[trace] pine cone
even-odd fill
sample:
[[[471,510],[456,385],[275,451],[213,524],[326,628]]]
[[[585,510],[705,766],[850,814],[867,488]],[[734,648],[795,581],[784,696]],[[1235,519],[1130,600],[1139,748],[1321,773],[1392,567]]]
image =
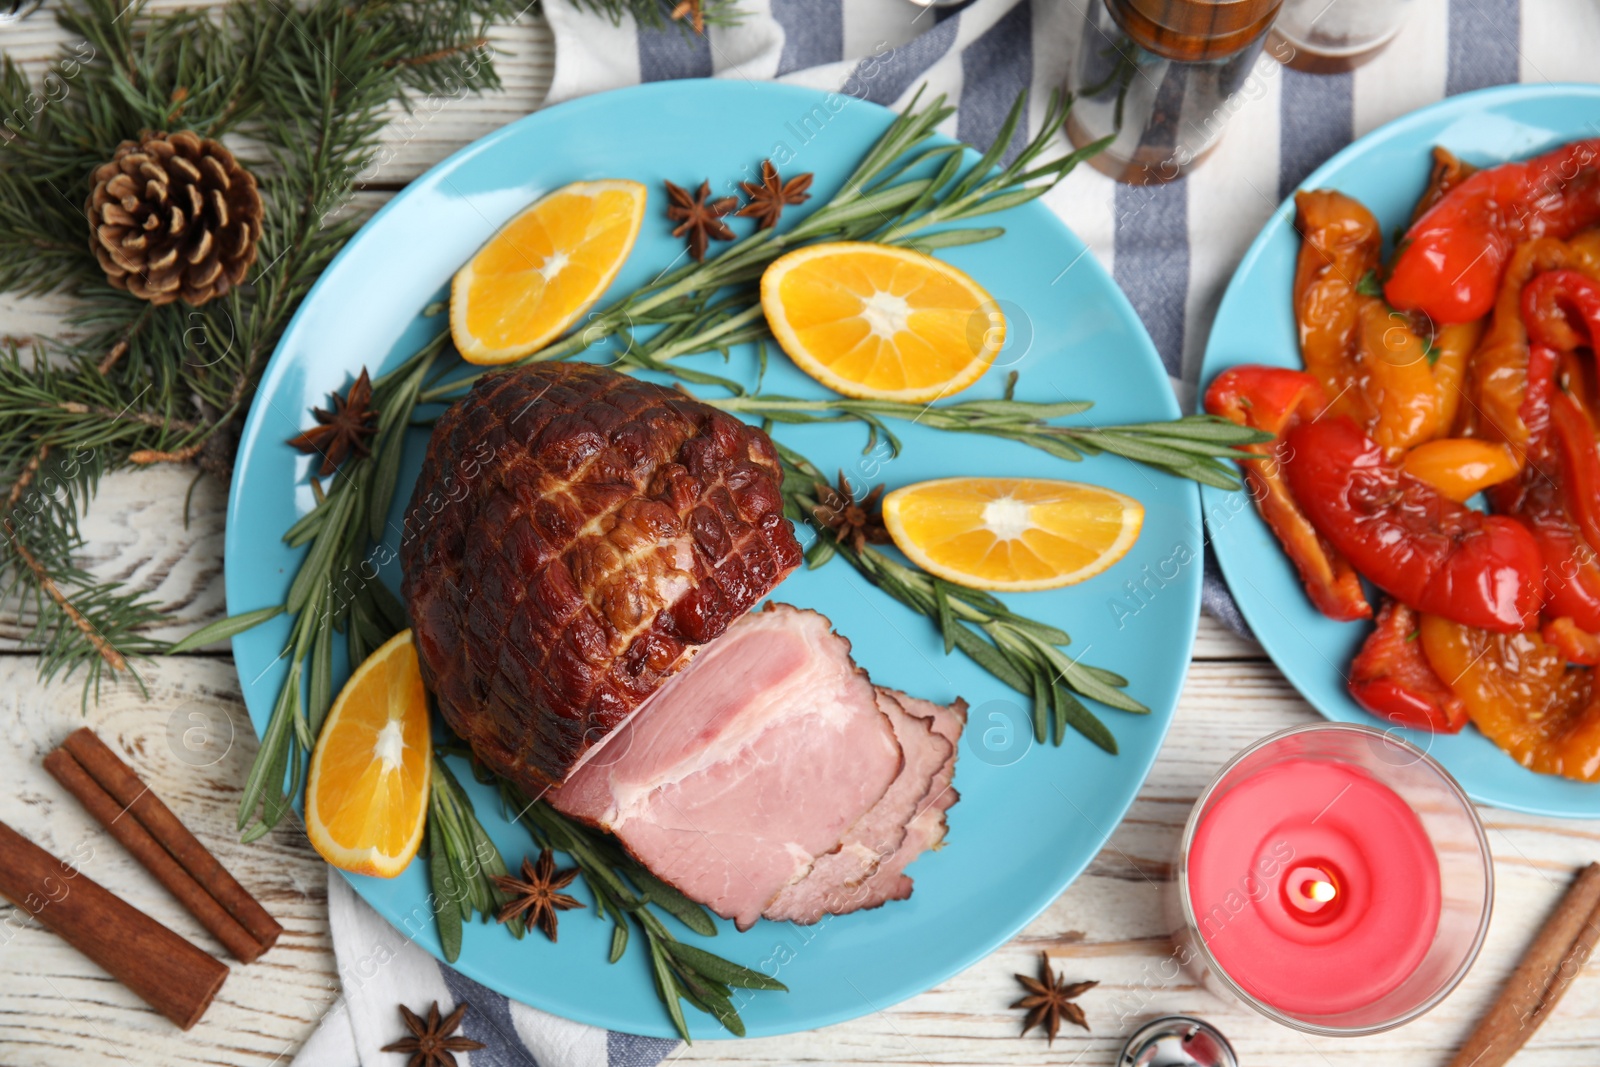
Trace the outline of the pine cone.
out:
[[[256,256],[265,210],[255,179],[222,144],[187,131],[171,133],[144,131],[139,142],[123,141],[111,161],[95,169],[87,209],[91,228],[90,245],[111,284],[160,306],[180,299],[197,307],[239,285]]]

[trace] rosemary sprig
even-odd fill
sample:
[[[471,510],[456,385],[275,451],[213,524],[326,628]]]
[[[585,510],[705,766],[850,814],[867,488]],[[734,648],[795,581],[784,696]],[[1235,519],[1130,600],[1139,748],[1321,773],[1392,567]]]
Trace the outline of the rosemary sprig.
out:
[[[836,555],[847,561],[885,593],[933,621],[943,635],[946,655],[958,648],[996,678],[1033,701],[1034,739],[1061,744],[1069,726],[1109,753],[1117,753],[1117,742],[1107,727],[1077,696],[1085,696],[1122,711],[1144,714],[1150,709],[1124,692],[1129,680],[1118,674],[1077,661],[1061,650],[1072,640],[1063,630],[1013,612],[989,593],[957,586],[920,570],[902,564],[869,545],[859,550],[833,536],[827,525],[816,520],[815,488],[828,480],[812,462],[790,448],[774,440],[784,471],[783,493],[790,517],[810,523],[818,537],[806,556],[809,566],[818,567]]]
[[[487,922],[509,898],[494,885],[494,877],[508,874],[505,861],[476,818],[472,803],[438,752],[433,758],[427,826],[431,891],[430,900],[446,962],[454,962],[460,955],[464,920],[470,920],[476,912]],[[517,940],[525,934],[525,921],[518,915],[504,924]]]
[[[597,913],[611,920],[613,928],[609,959],[614,964],[622,958],[630,941],[630,923],[644,938],[656,987],[676,1030],[687,1041],[691,1040],[679,1000],[711,1016],[736,1036],[744,1036],[745,1028],[734,1001],[734,989],[787,991],[782,982],[676,939],[653,907],[676,919],[701,936],[715,936],[717,929],[710,912],[655,876],[605,836],[563,816],[543,801],[529,801],[512,783],[497,778],[505,808],[523,824],[538,845],[569,854],[595,898]]]
[[[448,337],[442,334],[411,358],[373,383],[373,404],[380,414],[370,458],[346,462],[331,478],[327,489],[312,481],[319,502],[283,535],[290,547],[310,546],[289,588],[284,604],[226,618],[194,632],[167,650],[175,654],[229,638],[284,612],[293,616],[284,654],[289,665],[241,798],[237,823],[246,841],[256,839],[278,824],[298,791],[305,763],[332,700],[332,652],[335,633],[344,634],[351,664],[357,664],[406,624],[403,607],[365,561],[371,544],[380,541],[396,484],[406,434],[421,391]]]
[[[970,400],[941,405],[833,397],[815,400],[763,394],[702,400],[725,411],[777,423],[860,422],[868,426],[867,452],[882,438],[897,456],[902,442],[883,419],[903,420],[946,432],[983,434],[1022,443],[1064,460],[1079,461],[1086,455],[1110,452],[1177,476],[1226,489],[1240,488],[1232,461],[1240,457],[1237,446],[1270,439],[1269,435],[1208,415],[1194,415],[1170,421],[1082,427],[1053,425],[1051,419],[1081,414],[1094,406],[1090,401],[1030,402],[1013,399],[1017,375],[1013,371],[1002,399]]]

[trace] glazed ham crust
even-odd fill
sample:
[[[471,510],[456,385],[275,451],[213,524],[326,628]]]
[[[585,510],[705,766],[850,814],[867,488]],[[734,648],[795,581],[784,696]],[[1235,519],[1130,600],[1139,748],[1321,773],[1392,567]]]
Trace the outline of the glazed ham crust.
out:
[[[426,682],[447,721],[486,765],[536,796],[567,775],[588,748],[611,733],[703,644],[714,640],[798,565],[802,554],[782,509],[779,466],[770,439],[753,427],[674,391],[596,366],[550,362],[486,376],[437,422],[412,499],[402,545],[403,591]]]

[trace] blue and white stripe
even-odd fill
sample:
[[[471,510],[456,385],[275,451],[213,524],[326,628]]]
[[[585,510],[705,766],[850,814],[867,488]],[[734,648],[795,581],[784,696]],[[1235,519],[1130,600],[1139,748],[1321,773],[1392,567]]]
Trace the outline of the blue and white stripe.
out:
[[[1221,143],[1190,176],[1162,187],[1124,187],[1083,166],[1043,199],[1107,266],[1146,324],[1183,403],[1192,404],[1206,333],[1229,277],[1254,234],[1309,172],[1357,135],[1446,95],[1516,81],[1594,80],[1588,43],[1600,39],[1600,7],[1589,0],[1548,0],[1522,7],[1518,0],[1414,0],[1412,14],[1396,40],[1369,64],[1350,74],[1313,76],[1284,69],[1266,56],[1257,63]],[[894,107],[925,83],[960,104],[945,132],[986,148],[1019,89],[1032,89],[1030,117],[1036,131],[1049,91],[1064,84],[1090,0],[977,0],[958,10],[920,8],[905,0],[739,0],[748,17],[739,25],[698,35],[612,24],[559,0],[544,4],[558,47],[549,102],[645,81],[702,76],[778,80],[844,92]],[[330,922],[345,995],[295,1063],[298,1067],[376,1067],[400,1061],[376,1050],[397,1034],[396,1005],[473,1003],[465,1033],[489,1046],[460,1059],[470,1067],[653,1067],[673,1049],[673,1042],[615,1034],[575,1024],[506,1000],[439,964],[376,916],[335,874],[330,883]],[[1208,573],[1206,609],[1236,627],[1244,626],[1219,577]],[[368,976],[362,965],[381,954],[394,959]]]

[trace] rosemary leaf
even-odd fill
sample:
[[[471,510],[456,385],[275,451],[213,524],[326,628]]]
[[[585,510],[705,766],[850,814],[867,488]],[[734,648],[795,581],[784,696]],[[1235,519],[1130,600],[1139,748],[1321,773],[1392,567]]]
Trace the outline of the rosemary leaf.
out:
[[[933,232],[898,242],[899,246],[929,254],[942,249],[968,245],[996,239],[1004,234],[1004,229],[999,227],[976,228],[972,227],[957,227]]]
[[[462,945],[463,925],[461,910],[456,898],[457,890],[454,883],[444,845],[436,839],[440,833],[430,826],[429,835],[429,870],[431,886],[430,899],[443,955],[447,962],[455,962],[459,957]]]
[[[787,991],[787,987],[780,981],[682,942],[672,942],[668,950],[673,957],[692,966],[693,970],[731,987],[767,991]]]
[[[944,640],[944,651],[947,656],[954,650],[956,641],[956,623],[950,603],[951,588],[950,584],[935,576],[932,580],[932,586],[937,609],[937,623]]]
[[[657,878],[642,866],[631,868],[628,876],[639,888],[644,898],[676,918],[692,931],[703,936],[715,936],[717,931],[713,920],[704,907],[688,898],[675,888]],[[717,959],[709,954],[704,954],[709,958]]]
[[[1058,684],[1051,686],[1051,691],[1056,720],[1056,732],[1058,738],[1064,733],[1064,726],[1069,725],[1106,752],[1114,756],[1119,752],[1115,738],[1100,719],[1096,716],[1064,686]]]
[[[686,1043],[693,1043],[678,1000],[684,996],[684,992],[678,985],[669,966],[664,952],[659,943],[653,940],[647,944],[658,993],[676,1030]],[[702,1008],[708,1012],[710,1008]]]
[[[1039,672],[1032,672],[1031,677],[1033,692],[1033,721],[1035,742],[1042,744],[1050,738],[1050,707],[1049,686],[1045,678]],[[1061,733],[1058,725],[1057,734]]]
[[[608,958],[608,963],[614,964],[620,961],[626,951],[629,939],[629,925],[620,918],[615,918],[614,923],[612,941]]]
[[[284,613],[285,607],[278,605],[227,617],[202,627],[167,647],[166,654],[177,654],[192,651],[219,641],[230,639]]]

